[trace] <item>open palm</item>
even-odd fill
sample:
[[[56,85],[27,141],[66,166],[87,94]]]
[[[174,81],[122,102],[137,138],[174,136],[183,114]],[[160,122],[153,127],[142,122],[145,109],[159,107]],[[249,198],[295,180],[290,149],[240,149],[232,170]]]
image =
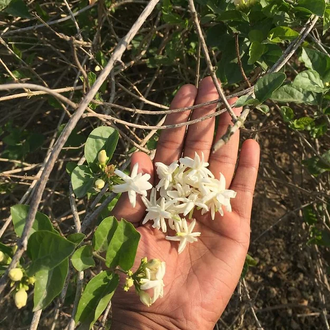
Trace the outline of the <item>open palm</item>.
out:
[[[225,308],[237,284],[249,245],[250,229],[250,218],[254,188],[257,175],[259,159],[259,145],[253,140],[248,140],[243,143],[237,168],[236,167],[239,139],[239,132],[234,134],[228,144],[212,154],[211,149],[214,137],[215,119],[211,118],[190,126],[187,132],[185,127],[163,131],[159,139],[154,162],[161,162],[168,165],[182,156],[194,157],[195,151],[199,154],[204,153],[205,159],[209,161],[209,168],[218,179],[220,171],[226,178],[226,187],[238,192],[236,198],[231,201],[233,212],[226,212],[223,217],[218,214],[213,222],[209,214],[201,215],[197,212],[193,213],[197,223],[194,231],[202,232],[197,242],[188,245],[182,253],[178,254],[178,242],[166,241],[164,233],[149,226],[139,226],[145,214],[145,205],[140,200],[135,209],[131,207],[126,193],[119,201],[113,213],[118,218],[124,218],[134,223],[141,235],[136,262],[137,266],[141,257],[156,258],[166,262],[164,297],[158,300],[150,308],[143,305],[134,291],[128,292],[118,289],[113,299],[113,329],[212,329]],[[210,77],[203,79],[198,89],[191,85],[184,85],[177,93],[171,105],[172,109],[185,107],[210,101],[218,98],[218,94]],[[145,153],[135,153],[132,158],[132,166],[138,162],[140,171],[151,175],[151,181],[154,176],[154,165]],[[190,111],[170,114],[165,121],[167,125],[186,121],[190,115]],[[225,133],[230,122],[230,116],[226,113],[220,117],[216,140]],[[195,109],[191,116],[193,120],[215,111],[215,105]],[[241,109],[235,109],[238,114]]]

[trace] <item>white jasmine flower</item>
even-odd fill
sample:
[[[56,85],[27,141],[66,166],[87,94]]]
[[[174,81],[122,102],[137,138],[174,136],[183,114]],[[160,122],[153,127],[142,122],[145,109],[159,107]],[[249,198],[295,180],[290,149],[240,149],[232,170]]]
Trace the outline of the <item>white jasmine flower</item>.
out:
[[[205,209],[205,211],[208,211],[208,208],[206,204],[202,202],[202,200],[199,195],[198,193],[191,193],[188,197],[182,198],[177,198],[176,200],[182,203],[179,203],[181,204],[175,206],[176,212],[181,213],[185,216],[191,212],[192,212],[195,206],[196,206],[202,209]]]
[[[136,193],[140,194],[143,196],[147,196],[147,190],[151,189],[152,185],[147,181],[151,178],[149,174],[136,173],[138,172],[138,163],[136,163],[133,168],[130,177],[118,169],[113,172],[123,179],[125,183],[113,186],[113,192],[118,193],[128,192],[129,201],[134,208],[136,204]]]
[[[197,153],[195,153],[195,157],[196,158],[192,159],[189,157],[180,158],[180,163],[185,166],[191,169],[183,173],[187,174],[185,176],[185,182],[193,185],[198,183],[198,181],[202,179],[207,177],[214,178],[214,176],[211,171],[207,168],[210,164],[204,160],[204,155],[202,152],[201,157],[201,159]]]
[[[166,268],[165,263],[157,259],[152,259],[146,264],[145,269],[145,277],[141,279],[140,280],[140,289],[143,290],[153,289],[153,296],[151,300],[150,299],[150,304],[149,306],[156,301],[159,297],[163,297],[163,289],[164,285],[163,278],[164,277]]]
[[[224,206],[228,212],[231,212],[232,210],[230,202],[230,199],[236,197],[236,192],[232,190],[229,190],[225,188],[226,185],[225,178],[221,172],[220,175],[220,180],[212,179],[205,179],[202,181],[201,190],[203,190],[203,194],[202,203],[206,204],[211,212],[211,217],[214,221],[216,211],[219,212],[223,217],[224,213],[222,207]],[[206,213],[206,209],[203,209],[202,214]]]
[[[197,237],[201,235],[201,233],[199,232],[192,232],[195,226],[196,222],[195,218],[188,226],[187,223],[186,219],[183,219],[179,222],[174,222],[174,224],[176,232],[176,236],[166,236],[167,241],[168,240],[175,241],[179,241],[180,242],[178,250],[179,255],[183,251],[186,246],[187,243],[192,243],[196,241],[197,241]]]
[[[167,232],[167,228],[165,219],[171,218],[171,214],[168,210],[171,205],[173,202],[171,201],[167,202],[164,197],[159,198],[161,199],[156,200],[156,190],[154,187],[151,192],[150,201],[146,198],[142,196],[142,199],[146,207],[147,214],[146,215],[142,223],[143,224],[144,224],[150,220],[153,220],[154,222],[152,226],[154,228],[160,229],[161,228],[163,232]]]
[[[156,162],[155,164],[157,173],[160,180],[156,187],[158,191],[161,187],[164,187],[164,189],[168,189],[169,186],[173,179],[173,174],[176,169],[178,166],[177,162],[174,162],[168,166],[160,162]]]

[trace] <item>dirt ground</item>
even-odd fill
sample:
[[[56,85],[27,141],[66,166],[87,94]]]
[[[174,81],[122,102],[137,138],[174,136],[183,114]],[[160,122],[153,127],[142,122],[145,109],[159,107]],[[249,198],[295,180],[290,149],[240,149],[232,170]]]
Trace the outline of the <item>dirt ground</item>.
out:
[[[299,149],[304,140],[300,133],[294,132],[286,127],[280,121],[276,114],[270,122],[265,123],[266,130],[258,134],[258,140],[261,146],[261,162],[254,202],[251,227],[251,241],[249,253],[258,263],[255,267],[250,267],[244,280],[239,285],[216,329],[274,329],[278,330],[291,329],[295,330],[310,329],[327,329],[330,321],[327,312],[329,308],[330,298],[327,269],[328,253],[325,249],[312,244],[307,244],[310,230],[303,219],[303,208],[317,200],[317,189],[315,181],[311,176],[302,166],[303,153],[299,153]]]

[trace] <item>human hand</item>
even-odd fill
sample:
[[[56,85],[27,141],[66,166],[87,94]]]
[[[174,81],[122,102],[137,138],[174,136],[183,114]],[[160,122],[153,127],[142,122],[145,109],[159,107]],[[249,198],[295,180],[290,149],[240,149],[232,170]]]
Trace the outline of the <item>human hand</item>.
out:
[[[248,140],[243,143],[237,168],[235,172],[239,140],[239,132],[235,133],[227,144],[212,154],[211,149],[214,135],[215,119],[211,118],[190,126],[186,134],[186,127],[162,131],[158,144],[154,162],[161,162],[168,165],[177,160],[183,155],[193,158],[195,153],[203,153],[211,171],[219,179],[219,171],[226,177],[226,188],[237,192],[237,197],[231,200],[232,212],[225,212],[223,218],[218,212],[213,222],[208,212],[203,215],[196,211],[193,216],[197,222],[194,230],[202,233],[197,242],[188,245],[179,256],[177,249],[178,243],[165,240],[165,234],[149,225],[139,226],[145,214],[145,206],[139,198],[135,208],[131,207],[127,194],[123,194],[112,214],[118,219],[123,218],[133,223],[141,235],[136,261],[137,267],[141,258],[146,256],[150,259],[156,258],[166,262],[164,297],[158,300],[150,307],[143,306],[134,290],[127,292],[118,289],[112,300],[113,313],[112,322],[112,329],[212,329],[224,310],[238,282],[248,249],[250,236],[250,220],[253,196],[259,161],[259,145],[253,140]],[[184,85],[177,93],[171,105],[172,109],[185,107],[206,102],[218,98],[218,94],[210,77],[202,80],[198,89],[191,85]],[[131,167],[138,162],[140,172],[149,173],[153,183],[155,170],[153,163],[146,154],[139,152],[132,155]],[[216,139],[217,140],[225,133],[231,120],[229,114],[225,113],[220,116]],[[186,111],[169,115],[166,120],[166,124],[180,123],[188,120],[190,112]],[[192,120],[201,117],[215,111],[215,105],[197,108],[192,114]],[[238,115],[241,109],[234,109]]]

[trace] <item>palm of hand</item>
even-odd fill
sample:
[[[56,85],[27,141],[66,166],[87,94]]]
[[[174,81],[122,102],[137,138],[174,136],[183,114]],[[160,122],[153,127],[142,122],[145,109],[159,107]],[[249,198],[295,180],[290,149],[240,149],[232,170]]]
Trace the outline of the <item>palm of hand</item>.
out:
[[[204,154],[209,161],[211,170],[217,178],[220,172],[225,175],[227,187],[236,191],[238,196],[232,201],[233,212],[227,213],[222,217],[218,214],[213,222],[208,214],[202,216],[196,211],[193,217],[198,220],[194,230],[202,233],[197,242],[188,245],[179,256],[177,251],[178,243],[167,241],[163,233],[148,226],[141,226],[136,229],[142,234],[136,260],[138,265],[141,258],[146,256],[150,259],[157,258],[166,262],[164,297],[149,308],[141,304],[135,292],[124,292],[118,289],[113,300],[113,317],[118,329],[123,328],[119,326],[120,322],[130,324],[124,315],[129,311],[131,318],[135,313],[137,322],[143,323],[143,318],[156,324],[151,328],[212,329],[225,308],[234,290],[240,275],[249,244],[250,227],[249,223],[253,193],[257,172],[259,152],[257,142],[250,140],[245,142],[242,148],[239,165],[233,180],[237,154],[239,136],[237,132],[231,139],[230,142],[214,154],[210,154],[214,129],[214,118],[201,122],[190,127],[184,144],[185,127],[164,131],[159,140],[155,160],[168,164],[178,159],[183,151],[184,155],[193,157],[195,151]],[[172,108],[179,108],[209,101],[218,97],[211,79],[206,77],[201,83],[198,91],[191,85],[182,86],[172,103]],[[118,218],[124,218],[137,225],[143,220],[145,209],[141,201],[134,210],[130,208],[127,196],[123,196],[113,213]],[[132,158],[132,165],[138,162],[141,171],[150,173],[153,179],[154,170],[153,165],[148,156],[142,153],[135,153]],[[223,114],[220,118],[217,136],[222,136],[230,122],[228,114]],[[187,120],[190,112],[168,115],[167,123],[175,123]],[[207,106],[194,111],[192,118],[197,118],[215,111],[214,106]]]

